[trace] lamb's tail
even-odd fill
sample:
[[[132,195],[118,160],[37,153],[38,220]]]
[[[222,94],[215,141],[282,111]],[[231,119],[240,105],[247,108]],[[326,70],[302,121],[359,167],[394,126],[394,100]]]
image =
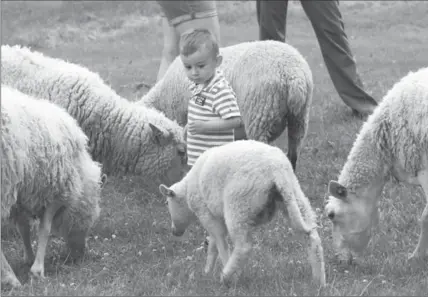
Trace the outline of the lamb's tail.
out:
[[[289,177],[286,177],[280,172],[275,176],[274,181],[280,195],[284,204],[281,208],[286,216],[287,216],[292,226],[297,230],[301,232],[306,234],[310,234],[314,227],[312,222],[306,222],[303,215],[300,207],[298,201],[300,195],[304,195],[301,189],[297,179],[292,171],[290,165],[290,170],[286,173]]]

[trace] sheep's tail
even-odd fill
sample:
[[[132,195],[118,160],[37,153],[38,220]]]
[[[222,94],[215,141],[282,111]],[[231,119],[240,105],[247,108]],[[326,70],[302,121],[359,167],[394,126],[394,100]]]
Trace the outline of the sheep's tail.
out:
[[[291,171],[291,165],[286,177],[280,173],[275,174],[274,183],[282,199],[283,205],[281,208],[286,216],[289,220],[293,228],[305,234],[310,234],[314,227],[312,222],[306,222],[302,213],[302,211],[309,212],[313,211],[310,209],[300,209],[302,208],[306,208],[306,205],[299,205],[298,200],[304,195],[292,170]]]

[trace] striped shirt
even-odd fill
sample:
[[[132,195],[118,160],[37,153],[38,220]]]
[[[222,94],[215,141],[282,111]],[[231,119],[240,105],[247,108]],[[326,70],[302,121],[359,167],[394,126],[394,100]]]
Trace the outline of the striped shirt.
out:
[[[188,124],[194,121],[206,121],[222,119],[227,119],[233,117],[241,116],[234,91],[229,84],[221,71],[217,70],[215,75],[211,81],[207,86],[192,84],[190,88],[192,95],[189,101],[188,108]],[[234,141],[234,129],[220,132],[212,132],[200,134],[192,134],[187,130],[187,145],[188,165],[193,166],[199,156],[209,148],[219,146]]]

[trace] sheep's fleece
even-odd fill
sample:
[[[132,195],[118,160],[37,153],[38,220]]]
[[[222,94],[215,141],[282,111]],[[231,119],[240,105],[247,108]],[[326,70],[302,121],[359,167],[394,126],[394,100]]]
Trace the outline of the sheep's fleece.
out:
[[[65,237],[74,230],[81,230],[83,245],[85,234],[94,223],[100,213],[99,201],[101,188],[101,168],[100,164],[92,160],[87,150],[87,138],[75,120],[62,108],[44,99],[36,99],[2,84],[1,90],[1,216],[3,221],[8,218],[13,219],[13,213],[31,218],[41,218],[47,207],[53,203],[59,203],[65,207],[60,215],[55,216],[52,225],[52,232]],[[9,264],[2,254],[2,281],[8,282],[15,286],[19,283],[11,270],[7,273]],[[17,212],[11,210],[18,208]]]
[[[103,162],[103,170],[110,174],[141,174],[148,177],[160,177],[166,174],[170,179],[175,180],[181,178],[182,163],[185,163],[182,154],[185,147],[182,129],[177,123],[169,119],[161,112],[129,101],[121,97],[102,80],[99,75],[82,66],[56,58],[49,57],[25,47],[2,45],[1,52],[1,64],[2,83],[9,85],[25,93],[50,100],[63,107],[76,119],[83,130],[89,138],[90,151],[95,161]]]
[[[220,67],[231,84],[236,94],[244,125],[247,138],[270,143],[279,137],[288,125],[288,149],[293,151],[298,150],[306,135],[313,90],[313,84],[312,73],[308,64],[302,55],[293,47],[282,42],[274,41],[251,41],[222,48],[220,53],[223,57],[223,61]],[[178,121],[179,125],[185,125],[187,121],[187,104],[190,94],[188,89],[190,82],[186,76],[181,59],[177,57],[171,65],[165,75],[140,101],[142,105],[152,106],[165,113],[167,117]],[[242,133],[237,128],[236,132]]]

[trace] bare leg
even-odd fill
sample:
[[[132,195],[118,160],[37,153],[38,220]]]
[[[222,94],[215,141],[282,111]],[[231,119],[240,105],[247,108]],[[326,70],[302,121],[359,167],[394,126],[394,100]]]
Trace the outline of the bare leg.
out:
[[[52,222],[54,216],[57,211],[62,205],[54,202],[46,208],[46,209],[40,223],[38,235],[38,244],[36,256],[35,260],[30,270],[33,275],[39,277],[44,278],[44,261],[46,249],[50,234]]]
[[[170,65],[179,54],[178,45],[179,40],[176,34],[177,34],[174,27],[170,25],[166,17],[162,17],[162,25],[164,37],[164,41],[161,61],[157,77],[157,82],[163,77]]]
[[[20,287],[21,285],[20,281],[18,280],[9,263],[5,257],[3,251],[1,251],[1,283],[4,284],[9,284],[13,287]]]
[[[417,175],[417,178],[424,192],[426,200],[426,205],[421,216],[420,225],[421,223],[421,231],[419,237],[418,243],[413,253],[409,256],[409,260],[417,259],[426,255],[428,247],[428,171],[424,171]]]
[[[24,262],[31,265],[34,261],[34,255],[31,244],[30,231],[31,229],[29,220],[27,216],[18,210],[15,218],[18,230],[20,234],[23,241],[24,247]]]
[[[230,234],[234,243],[234,249],[226,265],[223,269],[221,276],[221,281],[226,285],[228,285],[232,276],[238,269],[242,267],[248,258],[249,253],[252,247],[251,240],[249,235],[249,231],[244,229],[238,230],[231,230]]]

